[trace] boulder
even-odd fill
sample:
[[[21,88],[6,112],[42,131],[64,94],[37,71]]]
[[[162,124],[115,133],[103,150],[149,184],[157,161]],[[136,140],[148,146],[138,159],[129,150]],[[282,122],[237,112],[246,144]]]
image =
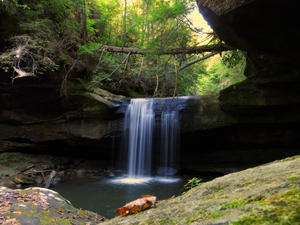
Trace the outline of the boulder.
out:
[[[299,156],[293,157],[252,168],[220,177],[208,182],[202,183],[181,195],[164,201],[158,201],[156,207],[136,214],[123,217],[120,216],[104,222],[105,225],[126,224],[199,224],[203,225],[224,224],[296,224],[299,222],[300,192],[300,160]]]
[[[104,221],[104,217],[92,212],[85,210],[75,208],[69,201],[65,199],[56,192],[49,189],[35,187],[22,190],[18,189],[14,190],[0,186],[0,196],[1,200],[0,205],[0,223],[3,224],[37,225],[44,224],[72,224],[76,225],[83,224],[98,224]]]

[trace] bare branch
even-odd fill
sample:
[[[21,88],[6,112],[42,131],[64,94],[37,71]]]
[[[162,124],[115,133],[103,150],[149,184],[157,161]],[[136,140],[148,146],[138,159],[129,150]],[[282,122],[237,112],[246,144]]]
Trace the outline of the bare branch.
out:
[[[140,78],[142,71],[142,69],[144,61],[144,57],[143,55],[142,60],[139,72],[138,77],[139,78]]]
[[[213,52],[211,53],[206,55],[191,62],[185,65],[178,69],[180,70],[177,71],[181,71],[194,64],[206,59],[211,57],[219,53],[217,52]]]
[[[185,16],[183,17],[187,20],[186,21],[182,19],[179,17],[177,17],[177,20],[186,26],[193,32],[200,34],[205,34],[205,32],[203,32],[203,28],[200,28],[200,29],[194,26],[192,22]]]
[[[62,82],[60,90],[60,96],[67,96],[67,80],[70,73],[73,69],[75,66],[77,62],[77,60],[74,60],[74,61],[70,68],[66,74]]]
[[[174,55],[174,62],[175,76],[176,74],[175,79],[175,85],[173,95],[174,98],[176,95],[177,90],[178,76],[178,69],[176,63],[176,58]]]
[[[121,66],[122,65],[126,62],[129,57],[131,53],[129,52],[127,55],[118,67],[109,75],[103,78],[98,81],[95,82],[94,85],[103,81],[112,76]]]
[[[155,97],[158,90],[159,82],[158,70],[159,68],[158,60],[157,59],[156,73],[156,85],[155,90],[153,94],[153,97]],[[158,58],[159,60],[159,57]]]

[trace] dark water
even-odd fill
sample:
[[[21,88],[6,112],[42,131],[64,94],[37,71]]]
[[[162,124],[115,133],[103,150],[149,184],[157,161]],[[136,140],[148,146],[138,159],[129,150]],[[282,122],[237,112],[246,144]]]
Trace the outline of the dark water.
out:
[[[172,183],[159,181],[155,179],[147,183],[139,184],[121,184],[113,183],[111,178],[102,178],[100,179],[79,179],[60,183],[55,186],[52,189],[58,192],[72,203],[75,207],[93,211],[98,213],[103,216],[111,218],[117,215],[114,211],[114,209],[119,208],[126,203],[136,199],[145,194],[154,195],[160,200],[166,199],[174,195],[177,195],[183,192],[183,186],[186,181],[180,180]]]

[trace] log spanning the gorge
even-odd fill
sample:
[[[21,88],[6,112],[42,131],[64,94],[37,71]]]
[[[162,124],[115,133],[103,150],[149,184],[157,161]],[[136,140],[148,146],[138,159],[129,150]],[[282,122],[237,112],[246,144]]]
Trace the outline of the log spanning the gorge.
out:
[[[147,54],[160,55],[168,55],[189,54],[199,54],[207,52],[221,52],[225,51],[232,50],[232,48],[226,45],[208,45],[189,47],[172,49],[158,50],[144,50],[137,48],[125,47],[121,47],[113,46],[103,45],[101,50],[106,50],[110,52],[123,53],[138,54],[143,55]]]

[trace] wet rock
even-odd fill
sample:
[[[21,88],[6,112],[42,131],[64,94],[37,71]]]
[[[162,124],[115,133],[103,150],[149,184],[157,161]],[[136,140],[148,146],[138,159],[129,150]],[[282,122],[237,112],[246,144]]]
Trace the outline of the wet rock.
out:
[[[37,175],[34,180],[35,180],[35,183],[40,186],[44,181],[43,177],[41,175]]]
[[[253,168],[219,177],[209,182],[201,183],[184,194],[170,199],[158,202],[157,207],[137,214],[124,217],[116,217],[103,223],[106,225],[128,224],[188,224],[201,225],[228,224],[254,224],[298,224],[299,220],[300,198],[299,200],[300,188],[300,156],[296,156]],[[241,220],[245,222],[236,222]],[[249,218],[248,222],[245,218]]]
[[[85,169],[79,169],[77,170],[76,171],[76,175],[80,177],[85,176],[87,172]]]
[[[17,174],[11,177],[11,179],[14,183],[24,185],[31,185],[36,183],[36,181],[31,177],[21,173],[19,174]]]
[[[17,184],[10,179],[6,178],[3,178],[0,183],[0,186],[4,186],[10,188],[15,189],[17,188]]]
[[[17,223],[24,225],[58,224],[72,224],[76,225],[87,224],[99,224],[105,219],[101,216],[95,213],[73,207],[69,201],[65,199],[56,192],[49,189],[41,188],[28,188],[24,190],[14,190],[0,186],[0,199],[2,200],[0,203],[0,215],[4,215],[3,219],[0,217],[0,222],[4,223],[10,221],[14,221]]]

